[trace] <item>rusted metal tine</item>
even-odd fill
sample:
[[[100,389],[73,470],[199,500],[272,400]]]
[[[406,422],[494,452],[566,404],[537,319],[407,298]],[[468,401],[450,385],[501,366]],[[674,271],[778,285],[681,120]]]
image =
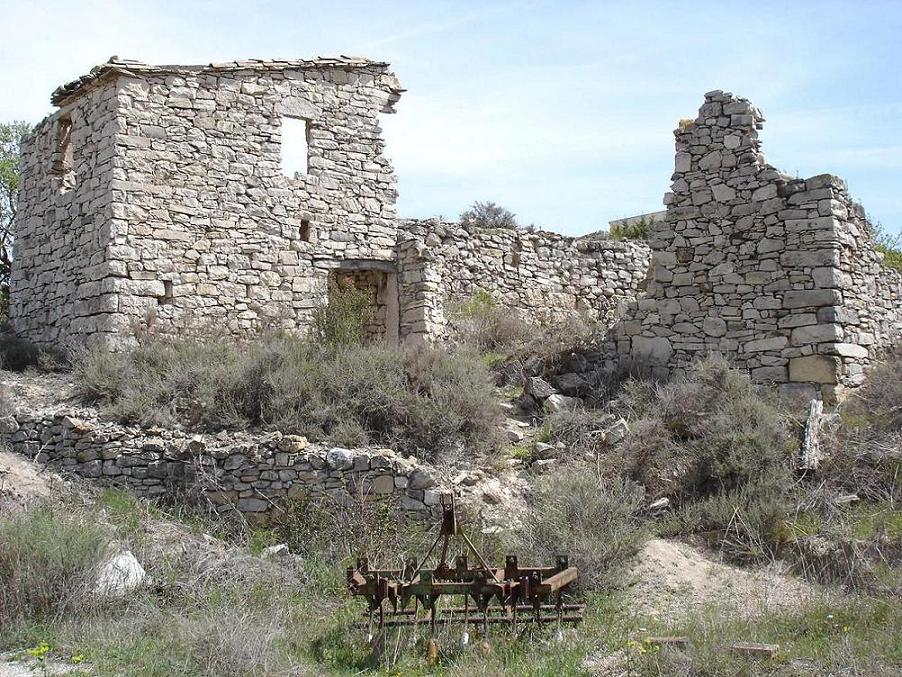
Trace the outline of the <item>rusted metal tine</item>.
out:
[[[487,625],[499,624],[500,623],[509,624],[513,621],[511,617],[499,616],[489,616],[485,619],[481,615],[471,615],[467,618],[461,615],[447,618],[442,617],[438,618],[436,622],[445,625],[453,625],[474,622],[482,622]],[[547,616],[543,615],[533,619],[533,622],[537,622],[542,624],[555,623],[579,623],[584,620],[582,615],[571,614],[561,616],[560,618],[556,615]],[[392,619],[390,618],[385,620],[384,627],[397,627],[412,626],[416,624],[417,620],[408,618],[398,619]]]
[[[578,576],[578,570],[574,567],[570,567],[544,580],[539,586],[540,592],[548,594],[555,592],[575,581]]]
[[[516,607],[510,606],[493,606],[487,607],[489,612],[532,611],[536,608],[531,605],[517,605]],[[473,611],[468,604],[467,605],[458,607],[446,607],[439,609],[443,613],[464,613]],[[396,611],[386,611],[386,617],[399,616],[407,616],[415,614],[415,610],[411,609],[399,609]],[[586,605],[582,604],[561,604],[560,607],[563,611],[584,611]],[[544,604],[539,606],[540,611],[558,611],[558,604]]]
[[[521,568],[516,555],[508,555],[504,568],[492,568],[457,522],[453,495],[441,496],[442,516],[439,531],[419,565],[414,557],[407,559],[403,569],[371,569],[365,556],[357,559],[357,567],[347,570],[348,589],[352,594],[366,597],[370,614],[369,628],[372,632],[373,613],[378,611],[380,628],[417,625],[422,619],[417,609],[421,601],[427,612],[431,634],[435,633],[437,623],[449,624],[464,623],[464,633],[470,622],[480,623],[486,631],[489,624],[504,623],[517,624],[519,612],[530,612],[537,623],[581,622],[585,605],[563,603],[562,593],[578,576],[577,568],[570,567],[567,556],[558,556],[555,566]],[[447,563],[451,542],[455,536],[462,541],[463,551],[457,557],[453,568]],[[440,607],[441,597],[462,595],[463,606]],[[441,544],[437,565],[431,569],[424,568],[438,546],[440,540]],[[470,568],[466,553],[472,553],[479,565]],[[410,599],[414,600],[413,610],[404,608]],[[497,599],[498,605],[489,605],[493,599]],[[385,600],[389,600],[389,608],[385,608]]]

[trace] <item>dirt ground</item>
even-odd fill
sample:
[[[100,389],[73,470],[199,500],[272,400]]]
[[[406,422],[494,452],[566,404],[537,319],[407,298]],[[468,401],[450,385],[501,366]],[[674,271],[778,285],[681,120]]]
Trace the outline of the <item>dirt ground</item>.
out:
[[[689,614],[701,607],[715,605],[747,616],[794,607],[811,598],[816,589],[806,583],[785,573],[778,563],[756,570],[742,569],[716,561],[714,556],[685,543],[661,539],[652,539],[647,542],[628,572],[627,582],[638,611],[657,617],[673,617]]]
[[[49,498],[54,490],[60,490],[64,485],[64,481],[60,477],[19,455],[4,451],[0,451],[0,514],[10,511],[21,509],[30,504]]]

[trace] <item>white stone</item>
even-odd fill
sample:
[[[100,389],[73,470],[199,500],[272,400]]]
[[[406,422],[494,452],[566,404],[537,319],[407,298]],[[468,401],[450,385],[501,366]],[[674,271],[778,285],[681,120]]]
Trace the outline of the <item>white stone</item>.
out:
[[[94,591],[98,596],[111,597],[123,597],[142,586],[146,579],[146,571],[134,555],[129,551],[124,551],[104,561],[99,568],[95,580]]]

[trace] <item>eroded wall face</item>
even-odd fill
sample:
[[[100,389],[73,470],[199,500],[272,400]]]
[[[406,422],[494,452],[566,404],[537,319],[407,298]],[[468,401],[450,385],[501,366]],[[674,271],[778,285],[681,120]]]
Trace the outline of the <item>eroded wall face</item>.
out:
[[[383,150],[378,118],[397,82],[381,69],[214,72],[118,79],[117,95],[121,121],[117,142],[118,162],[111,188],[117,212],[112,224],[110,255],[123,272],[118,284],[120,310],[115,329],[127,334],[129,324],[150,312],[164,331],[186,324],[212,322],[236,335],[267,326],[305,329],[314,307],[326,301],[328,272],[342,259],[394,260],[395,256],[395,180]],[[289,177],[282,174],[282,118],[308,120],[308,174]]]
[[[432,334],[441,334],[455,304],[466,301],[479,291],[489,292],[496,301],[538,324],[557,321],[573,314],[578,314],[606,326],[618,319],[627,303],[636,297],[646,278],[650,251],[643,243],[575,239],[546,232],[534,233],[505,229],[462,228],[456,224],[433,221],[407,221],[402,224],[403,236],[420,243],[432,274],[420,291],[422,296],[417,307],[433,320],[425,324]],[[423,311],[422,307],[429,304],[440,307],[439,313],[431,309]]]
[[[102,86],[40,123],[22,146],[20,188],[15,225],[14,262],[11,280],[10,316],[14,328],[22,337],[37,344],[65,346],[70,343],[100,340],[109,335],[118,306],[112,279],[121,272],[107,261],[106,248],[114,208],[109,186],[114,166],[114,136],[116,129],[116,96],[113,86]]]
[[[650,367],[659,375],[673,375],[707,352],[717,352],[751,373],[753,378],[831,395],[838,385],[855,385],[870,359],[899,338],[899,275],[882,269],[859,209],[850,199],[843,181],[829,174],[801,180],[784,175],[766,163],[756,136],[764,117],[747,101],[722,92],[710,92],[695,121],[685,121],[677,131],[675,172],[665,220],[656,225],[651,243],[653,276],[647,292],[610,336],[621,356]]]

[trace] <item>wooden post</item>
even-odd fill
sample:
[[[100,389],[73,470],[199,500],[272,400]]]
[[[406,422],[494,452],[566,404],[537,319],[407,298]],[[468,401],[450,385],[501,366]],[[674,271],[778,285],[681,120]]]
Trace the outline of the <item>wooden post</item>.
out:
[[[819,399],[812,399],[809,406],[809,412],[804,435],[801,457],[801,470],[816,470],[821,459],[820,440],[820,432],[823,421],[823,402]]]

